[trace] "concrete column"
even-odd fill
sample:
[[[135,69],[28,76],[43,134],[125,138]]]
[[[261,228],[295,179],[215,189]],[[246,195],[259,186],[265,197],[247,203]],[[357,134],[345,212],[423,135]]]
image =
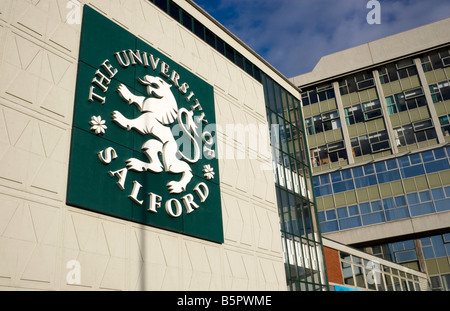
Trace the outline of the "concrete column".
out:
[[[431,94],[426,78],[425,74],[423,70],[420,58],[415,58],[414,61],[417,68],[419,78],[428,104],[428,108],[435,128],[436,128],[436,132],[439,145],[440,144],[445,143],[445,139],[441,129],[439,119],[432,99]]]
[[[386,129],[388,133],[392,150],[393,154],[397,154],[398,153],[398,149],[397,145],[395,141],[395,133],[393,129],[389,114],[387,108],[387,106],[381,82],[379,78],[379,74],[378,70],[373,70],[372,74],[374,79],[377,92],[381,105],[383,114],[384,122],[385,120]]]
[[[429,277],[425,261],[421,243],[420,239],[414,239],[415,248],[419,265],[421,272],[426,273],[428,278],[430,278]]]
[[[333,82],[333,87],[334,89],[336,102],[340,119],[341,124],[341,128],[343,135],[345,147],[347,152],[348,162],[349,164],[353,164],[355,163],[354,159],[349,135],[348,130],[346,123],[345,115],[341,97],[340,95],[339,86],[338,82]]]

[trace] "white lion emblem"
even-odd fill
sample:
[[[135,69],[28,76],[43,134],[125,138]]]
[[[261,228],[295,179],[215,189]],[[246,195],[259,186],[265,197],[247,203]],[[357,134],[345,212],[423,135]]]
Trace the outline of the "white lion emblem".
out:
[[[193,121],[193,112],[183,108],[178,109],[177,103],[170,89],[171,85],[167,83],[160,78],[147,75],[142,79],[138,78],[139,82],[147,87],[148,98],[132,94],[124,84],[119,84],[117,91],[121,98],[129,104],[135,104],[139,109],[142,114],[135,119],[128,119],[122,115],[119,111],[112,111],[112,117],[113,121],[123,128],[129,130],[134,129],[142,135],[149,134],[156,138],[147,141],[142,145],[142,150],[149,160],[149,162],[144,162],[134,158],[131,158],[126,161],[128,169],[140,172],[150,171],[154,173],[159,173],[163,171],[183,175],[179,181],[172,181],[167,184],[170,193],[180,193],[186,190],[187,185],[193,176],[191,169],[189,164],[181,160],[178,154],[186,161],[193,163],[199,160],[199,147],[191,132],[197,137],[196,126]],[[188,159],[180,152],[169,125],[173,123],[177,119],[185,133],[190,136],[195,149],[194,159]],[[182,115],[185,115],[188,130],[187,132],[181,121]],[[163,165],[160,160],[158,154],[162,153]]]

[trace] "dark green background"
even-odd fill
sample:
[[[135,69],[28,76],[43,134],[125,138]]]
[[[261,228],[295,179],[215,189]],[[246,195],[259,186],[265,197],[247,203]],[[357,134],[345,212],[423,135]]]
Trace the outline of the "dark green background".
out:
[[[215,124],[214,96],[213,87],[130,33],[85,4],[84,8],[76,89],[68,183],[67,204],[109,215],[185,234],[216,242],[223,243],[223,232],[218,163],[217,159],[209,160],[202,157],[196,164],[190,164],[194,175],[185,192],[175,195],[170,194],[166,186],[169,181],[181,179],[181,174],[141,172],[128,171],[124,190],[120,190],[116,183],[118,179],[109,175],[108,171],[116,171],[126,167],[126,160],[132,157],[148,161],[141,149],[142,144],[153,138],[150,134],[144,136],[133,130],[129,132],[112,122],[111,114],[115,109],[131,120],[142,114],[135,105],[129,105],[120,98],[116,90],[119,83],[124,83],[133,94],[146,96],[146,89],[136,80],[147,74],[154,76],[159,76],[159,66],[156,71],[143,65],[131,65],[126,68],[121,67],[113,54],[130,49],[144,51],[159,58],[170,66],[169,74],[174,70],[180,74],[180,83],[187,82],[190,86],[188,92],[193,91],[200,102],[209,124]],[[107,99],[103,105],[99,101],[89,102],[89,90],[97,68],[106,74],[100,65],[107,59],[118,71],[109,85],[105,94],[96,86],[94,92]],[[200,207],[188,215],[183,204],[183,214],[177,218],[170,217],[165,210],[164,203],[171,198],[176,198],[182,203],[180,198],[189,193],[193,194],[194,200]],[[106,121],[106,134],[96,135],[90,128],[91,116],[99,116]],[[103,164],[99,159],[97,153],[109,147],[113,147],[119,156],[109,164]],[[157,213],[148,212],[148,195],[150,191],[164,198]],[[204,182],[209,187],[209,197],[202,204],[192,189],[200,182]],[[181,93],[173,85],[171,89],[177,101],[179,108],[184,107],[189,110],[193,102],[187,102]],[[133,181],[138,181],[142,186],[137,199],[145,201],[141,206],[128,198],[133,188]],[[214,170],[215,176],[214,180],[205,180],[202,169],[204,164],[209,164]],[[201,112],[195,111],[194,115],[199,116]],[[169,83],[168,79],[161,77]]]

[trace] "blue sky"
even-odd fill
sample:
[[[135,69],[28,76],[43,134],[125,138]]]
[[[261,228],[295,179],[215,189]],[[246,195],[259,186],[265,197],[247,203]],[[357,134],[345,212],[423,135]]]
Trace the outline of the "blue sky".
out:
[[[379,0],[381,12],[380,24],[368,24],[366,17],[373,7],[366,8],[369,0],[193,0],[201,7],[286,76],[291,77],[311,71],[322,56],[427,24],[450,17],[450,0]]]

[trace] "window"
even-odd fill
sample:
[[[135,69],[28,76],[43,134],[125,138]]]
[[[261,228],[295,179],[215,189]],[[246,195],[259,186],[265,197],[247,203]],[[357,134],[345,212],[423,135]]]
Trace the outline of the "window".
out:
[[[319,167],[317,166],[327,165],[331,162],[336,162],[340,161],[347,160],[347,151],[346,153],[344,142],[340,140],[340,142],[331,143],[326,145],[320,146],[316,148],[311,149],[310,151],[313,167]]]
[[[370,72],[363,72],[356,75],[355,76],[357,90],[360,91],[365,89],[370,88],[374,86],[374,82],[372,73]]]
[[[183,11],[182,14],[182,23],[185,27],[191,31],[192,31],[192,17],[190,15]]]
[[[204,35],[205,27],[198,21],[194,19],[194,33],[203,40],[204,40]]]
[[[333,111],[331,112],[323,113],[321,117],[323,126],[323,130],[326,131],[341,128],[341,125],[338,112],[337,111]]]
[[[227,44],[226,47],[225,51],[225,55],[228,59],[234,63],[235,61],[235,54],[234,56],[235,51],[232,47]]]
[[[357,123],[366,121],[365,120],[364,115],[360,104],[347,108],[345,108],[344,111],[346,119],[346,123],[347,125],[351,125]]]
[[[169,12],[170,16],[176,20],[177,21],[179,21],[180,17],[180,9],[174,2],[170,1],[169,6]]]
[[[305,106],[316,103],[320,101],[325,101],[336,97],[335,96],[334,90],[331,84],[327,85],[319,86],[316,88],[309,90],[306,91],[301,94],[302,100],[302,105]]]
[[[206,28],[205,31],[205,40],[211,47],[215,48],[215,36],[213,32]]]
[[[362,104],[364,115],[365,120],[369,120],[377,118],[382,116],[382,112],[381,105],[379,100],[374,100],[376,101],[373,101],[365,103]]]
[[[344,111],[346,118],[346,124],[349,125],[374,119],[382,116],[381,104],[379,100],[374,100],[374,101],[362,103],[348,108],[345,108]]]
[[[424,141],[430,140],[436,138],[436,132],[434,128],[431,120],[423,120],[425,121],[420,121],[394,129],[395,135],[395,140],[398,147],[409,145]]]
[[[394,64],[390,64],[381,68],[379,71],[380,75],[380,80],[382,84],[384,84],[414,76],[418,74],[417,69],[412,59],[406,59],[398,62]]]
[[[368,135],[364,135],[357,137],[351,139],[351,144],[354,157],[362,156],[363,155],[372,154],[386,150],[390,149],[389,137],[387,131],[379,131],[381,132],[372,133]]]
[[[441,125],[441,129],[445,137],[450,135],[450,116],[448,115],[445,116],[443,116],[439,117],[440,125]]]
[[[428,72],[434,70],[450,66],[450,52],[448,48],[445,48],[438,51],[434,52],[433,52],[425,56],[421,59],[422,65],[424,72]]]
[[[357,88],[356,83],[353,77],[351,77],[340,81],[339,84],[340,95],[346,95],[357,91]]]
[[[317,94],[320,102],[321,101],[325,101],[329,99],[335,98],[335,95],[333,87],[331,84],[327,84],[329,85],[321,86],[317,87]]]
[[[327,112],[320,115],[317,115],[310,118],[305,119],[305,124],[307,131],[309,135],[317,134],[322,132],[336,129],[341,128],[341,124],[338,112],[336,111]]]
[[[444,102],[442,101],[450,100],[450,85],[449,81],[443,81],[436,84],[433,84],[429,86],[433,103]]]
[[[306,120],[305,118],[305,123],[306,131],[308,135],[312,135],[315,134],[314,124],[313,123],[312,118],[307,118]]]
[[[167,12],[167,0],[156,0],[154,1],[156,6],[157,6],[165,12]]]
[[[413,109],[427,105],[427,103],[422,88],[417,88],[400,93],[393,95],[395,96],[390,96],[386,97],[387,108],[389,115],[400,112]]]

